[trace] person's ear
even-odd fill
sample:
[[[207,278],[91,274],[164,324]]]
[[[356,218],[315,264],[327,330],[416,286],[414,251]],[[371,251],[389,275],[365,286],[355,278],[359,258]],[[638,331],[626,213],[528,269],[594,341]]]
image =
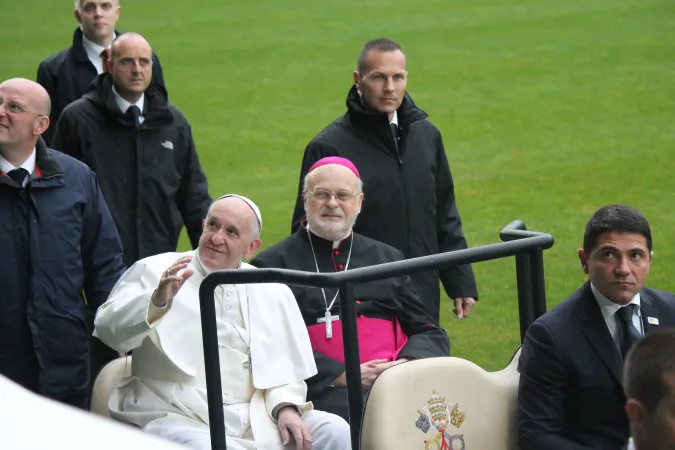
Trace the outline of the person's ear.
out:
[[[588,257],[583,249],[579,249],[578,252],[578,257],[582,267],[584,273],[588,275],[589,273],[587,261]]]
[[[261,248],[262,243],[261,239],[257,238],[249,245],[249,247],[244,256],[247,260],[252,258],[255,253]]]
[[[38,120],[37,120],[33,131],[36,136],[42,135],[48,128],[50,123],[50,121],[49,117],[45,115],[40,115],[42,116],[38,116]]]

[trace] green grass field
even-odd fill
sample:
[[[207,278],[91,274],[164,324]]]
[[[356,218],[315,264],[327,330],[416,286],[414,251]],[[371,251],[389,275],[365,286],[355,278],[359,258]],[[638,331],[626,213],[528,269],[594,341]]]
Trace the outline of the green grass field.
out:
[[[675,291],[675,160],[673,77],[675,68],[675,4],[670,0],[471,0],[384,1],[320,0],[230,2],[206,0],[192,4],[176,0],[123,1],[119,29],[144,33],[161,59],[171,100],[189,117],[213,196],[231,191],[252,197],[260,206],[264,215],[263,245],[268,246],[287,236],[304,146],[320,129],[344,111],[344,102],[360,47],[371,38],[385,36],[401,42],[408,55],[409,93],[441,130],[455,180],[458,203],[470,247],[499,241],[498,231],[511,220],[521,219],[532,229],[553,233],[557,244],[545,253],[548,307],[564,299],[585,280],[576,257],[586,221],[599,206],[620,201],[643,211],[653,227],[655,256],[650,286]],[[474,265],[481,299],[473,317],[457,323],[446,298],[442,322],[452,338],[454,355],[470,358],[489,370],[504,366],[519,343],[514,262],[513,258]],[[39,0],[30,3],[33,12],[4,0],[0,33],[0,79],[22,76],[34,79],[40,59],[69,45],[75,24],[71,1]]]

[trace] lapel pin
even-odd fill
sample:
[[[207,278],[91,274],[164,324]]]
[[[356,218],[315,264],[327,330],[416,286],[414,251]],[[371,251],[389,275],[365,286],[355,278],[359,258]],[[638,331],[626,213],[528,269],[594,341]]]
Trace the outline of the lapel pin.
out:
[[[650,317],[648,317],[648,323],[654,325],[659,325],[659,321],[658,318]]]

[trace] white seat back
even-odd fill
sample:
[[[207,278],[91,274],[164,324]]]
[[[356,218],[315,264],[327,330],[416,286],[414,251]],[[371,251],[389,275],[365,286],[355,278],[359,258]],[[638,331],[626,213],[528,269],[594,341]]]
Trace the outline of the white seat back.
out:
[[[509,365],[501,371],[488,372],[468,360],[454,357],[445,357],[416,360],[391,367],[383,372],[374,382],[365,406],[361,432],[361,450],[466,449],[517,450],[517,396],[519,376],[517,366],[520,350],[518,350]]]

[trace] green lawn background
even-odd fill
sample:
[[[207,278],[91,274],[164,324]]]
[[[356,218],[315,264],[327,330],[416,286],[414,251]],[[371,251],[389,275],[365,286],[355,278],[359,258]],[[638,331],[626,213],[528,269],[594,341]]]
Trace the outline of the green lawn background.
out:
[[[516,218],[525,221],[529,228],[554,234],[556,245],[545,254],[548,307],[564,299],[585,280],[576,257],[586,221],[597,208],[609,203],[627,203],[643,211],[652,225],[655,249],[654,266],[648,283],[653,287],[673,291],[675,262],[675,142],[673,80],[675,69],[675,5],[671,0],[499,0],[357,1],[318,0],[229,2],[221,1],[124,0],[118,29],[146,34],[162,62],[170,98],[189,118],[213,196],[231,191],[252,197],[263,210],[265,247],[288,235],[302,152],[308,141],[325,125],[342,113],[358,51],[367,39],[385,36],[401,42],[408,55],[408,91],[442,132],[455,183],[457,199],[470,247],[497,242],[499,229]],[[453,355],[470,358],[487,369],[503,368],[519,343],[514,260],[508,259],[474,265],[481,299],[472,317],[460,322],[452,317],[450,302],[444,297],[442,322],[453,342]],[[0,80],[19,76],[34,79],[39,61],[49,54],[70,45],[75,22],[70,1],[36,0],[27,5],[2,0],[3,24],[0,28]]]

